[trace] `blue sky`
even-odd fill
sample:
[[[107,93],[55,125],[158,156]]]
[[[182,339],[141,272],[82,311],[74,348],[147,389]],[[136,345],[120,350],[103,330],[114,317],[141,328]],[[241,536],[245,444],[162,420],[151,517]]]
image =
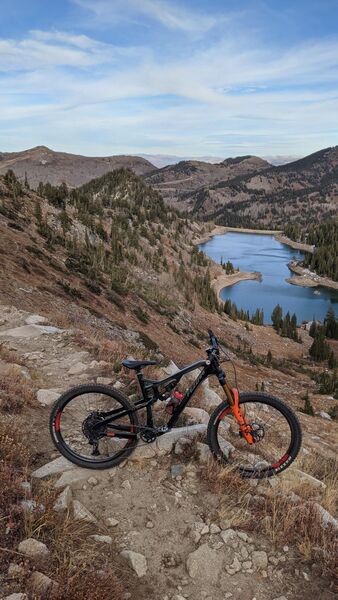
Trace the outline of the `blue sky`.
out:
[[[157,153],[190,156],[212,155],[223,157],[245,154],[269,155],[304,155],[321,148],[338,144],[338,0],[286,0],[282,3],[271,0],[184,0],[60,0],[53,2],[42,0],[1,0],[0,43],[0,151],[13,151],[43,144],[59,150],[94,155],[107,155],[121,153]]]

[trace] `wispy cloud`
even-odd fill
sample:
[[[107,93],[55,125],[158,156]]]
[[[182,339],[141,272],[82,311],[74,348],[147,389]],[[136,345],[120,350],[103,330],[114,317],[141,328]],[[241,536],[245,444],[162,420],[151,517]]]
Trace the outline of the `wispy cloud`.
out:
[[[110,21],[117,22],[125,20],[134,20],[138,17],[146,17],[151,20],[156,21],[166,28],[191,33],[204,33],[208,31],[222,20],[225,20],[224,16],[216,16],[194,10],[188,10],[171,2],[163,0],[73,0],[73,2],[82,8],[90,11],[95,15],[97,19],[106,24]]]
[[[338,36],[305,40],[277,47],[269,45],[260,37],[258,30],[242,27],[205,35],[215,24],[219,17],[200,14],[181,3],[150,0],[72,0],[96,17],[91,20],[110,23],[113,33],[96,28],[65,30],[32,29],[19,38],[14,36],[0,40],[0,122],[3,138],[0,142],[0,149],[13,149],[43,143],[66,150],[105,154],[117,152],[168,152],[178,154],[205,154],[208,147],[226,155],[243,150],[261,154],[304,153],[335,142],[338,131]],[[134,36],[135,23],[121,26],[121,21],[130,19],[156,29],[170,44],[170,52],[162,52],[162,47]],[[120,42],[108,43],[111,38]]]
[[[95,40],[83,34],[77,35],[59,31],[49,31],[31,30],[28,35],[21,39],[0,39],[0,71],[27,70],[34,70],[48,67],[59,66],[83,68],[103,64],[112,64],[123,57],[133,56],[133,48],[118,47]]]

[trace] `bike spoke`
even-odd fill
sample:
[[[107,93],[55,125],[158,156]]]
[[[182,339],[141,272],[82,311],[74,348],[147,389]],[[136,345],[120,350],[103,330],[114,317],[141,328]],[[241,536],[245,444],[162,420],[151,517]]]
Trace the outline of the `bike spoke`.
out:
[[[222,442],[227,441],[231,443],[233,449],[230,453],[232,464],[243,470],[262,471],[267,470],[287,453],[291,437],[291,433],[290,426],[286,418],[274,407],[263,403],[255,402],[248,402],[240,405],[244,412],[246,421],[252,426],[254,431],[256,427],[262,439],[257,439],[256,443],[249,445],[244,438],[239,437],[239,426],[237,434],[227,432],[225,427],[219,426],[217,435],[219,444],[222,449]]]
[[[64,407],[60,420],[60,433],[64,442],[70,451],[80,457],[98,461],[113,457],[127,447],[134,443],[134,439],[127,437],[123,438],[118,437],[119,429],[114,430],[114,425],[123,426],[122,434],[132,430],[130,414],[122,407],[120,403],[110,396],[100,393],[87,393],[75,397]],[[114,415],[112,424],[100,425],[100,416],[113,410],[120,410],[123,416]],[[93,426],[98,422],[98,427]]]

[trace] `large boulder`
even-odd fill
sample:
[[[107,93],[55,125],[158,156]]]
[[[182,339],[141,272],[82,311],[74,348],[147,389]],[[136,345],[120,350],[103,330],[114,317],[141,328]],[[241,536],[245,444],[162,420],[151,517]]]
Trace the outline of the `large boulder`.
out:
[[[137,445],[135,449],[132,453],[128,458],[129,461],[134,462],[138,462],[143,460],[146,459],[154,458],[156,455],[156,445],[154,444],[144,444],[142,441],[141,443]]]
[[[285,471],[282,476],[283,480],[292,484],[297,483],[306,483],[315,489],[321,490],[325,490],[327,486],[324,482],[301,470],[296,468],[292,468]]]
[[[50,326],[34,325],[25,325],[0,332],[0,336],[8,337],[21,338],[33,338],[38,337],[42,335],[53,335],[58,333],[62,333],[64,330],[54,327]]]
[[[56,389],[39,389],[37,392],[37,399],[40,404],[44,406],[49,406],[53,404],[58,399],[60,395],[60,391]]]
[[[207,427],[202,424],[195,425],[186,427],[175,428],[168,432],[158,437],[156,441],[157,447],[157,454],[162,455],[169,454],[172,450],[176,442],[182,437],[188,438],[193,440],[200,435],[205,435]]]
[[[202,424],[207,425],[209,421],[210,417],[208,413],[204,409],[191,407],[186,407],[184,413],[188,418],[188,423],[191,424]]]
[[[210,388],[206,388],[204,391],[203,398],[203,404],[206,408],[208,410],[212,410],[217,407],[217,406],[223,402],[223,400],[214,390]]]
[[[43,324],[47,322],[47,318],[43,316],[39,315],[31,314],[33,315],[29,315],[25,320],[25,323],[28,325],[39,325]]]
[[[63,456],[59,456],[59,457],[53,460],[32,472],[32,476],[39,479],[59,473],[62,473],[74,469],[74,464],[72,463]]]

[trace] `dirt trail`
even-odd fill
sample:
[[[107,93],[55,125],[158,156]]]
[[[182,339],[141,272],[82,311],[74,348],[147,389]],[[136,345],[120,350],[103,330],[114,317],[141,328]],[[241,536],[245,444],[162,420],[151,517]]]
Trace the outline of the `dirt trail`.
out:
[[[328,583],[314,575],[295,549],[286,545],[274,547],[264,535],[251,534],[235,525],[235,508],[227,514],[220,512],[221,496],[208,489],[207,483],[200,478],[200,466],[198,462],[176,453],[180,450],[176,444],[175,453],[165,450],[159,452],[148,446],[140,452],[149,454],[149,458],[135,461],[131,460],[117,468],[101,472],[80,469],[61,461],[50,481],[62,491],[66,481],[71,486],[74,500],[87,509],[96,522],[101,535],[113,536],[119,549],[140,576],[140,581],[148,580],[154,590],[150,600],[229,600],[302,600],[308,597],[331,600],[335,597],[328,588]],[[27,323],[31,314],[0,306],[0,340],[26,360],[29,375],[46,394],[40,393],[40,398],[49,405],[53,396],[75,384],[95,380],[97,376],[113,377],[110,366],[93,360],[92,356],[76,344],[72,331],[48,329],[54,323],[44,322]],[[49,406],[43,406],[37,402],[35,429],[32,433],[43,464],[58,457],[49,440],[47,432]],[[252,495],[259,495],[257,482],[253,482]],[[223,490],[222,505],[227,498],[227,491]],[[138,597],[136,589],[133,598]]]

